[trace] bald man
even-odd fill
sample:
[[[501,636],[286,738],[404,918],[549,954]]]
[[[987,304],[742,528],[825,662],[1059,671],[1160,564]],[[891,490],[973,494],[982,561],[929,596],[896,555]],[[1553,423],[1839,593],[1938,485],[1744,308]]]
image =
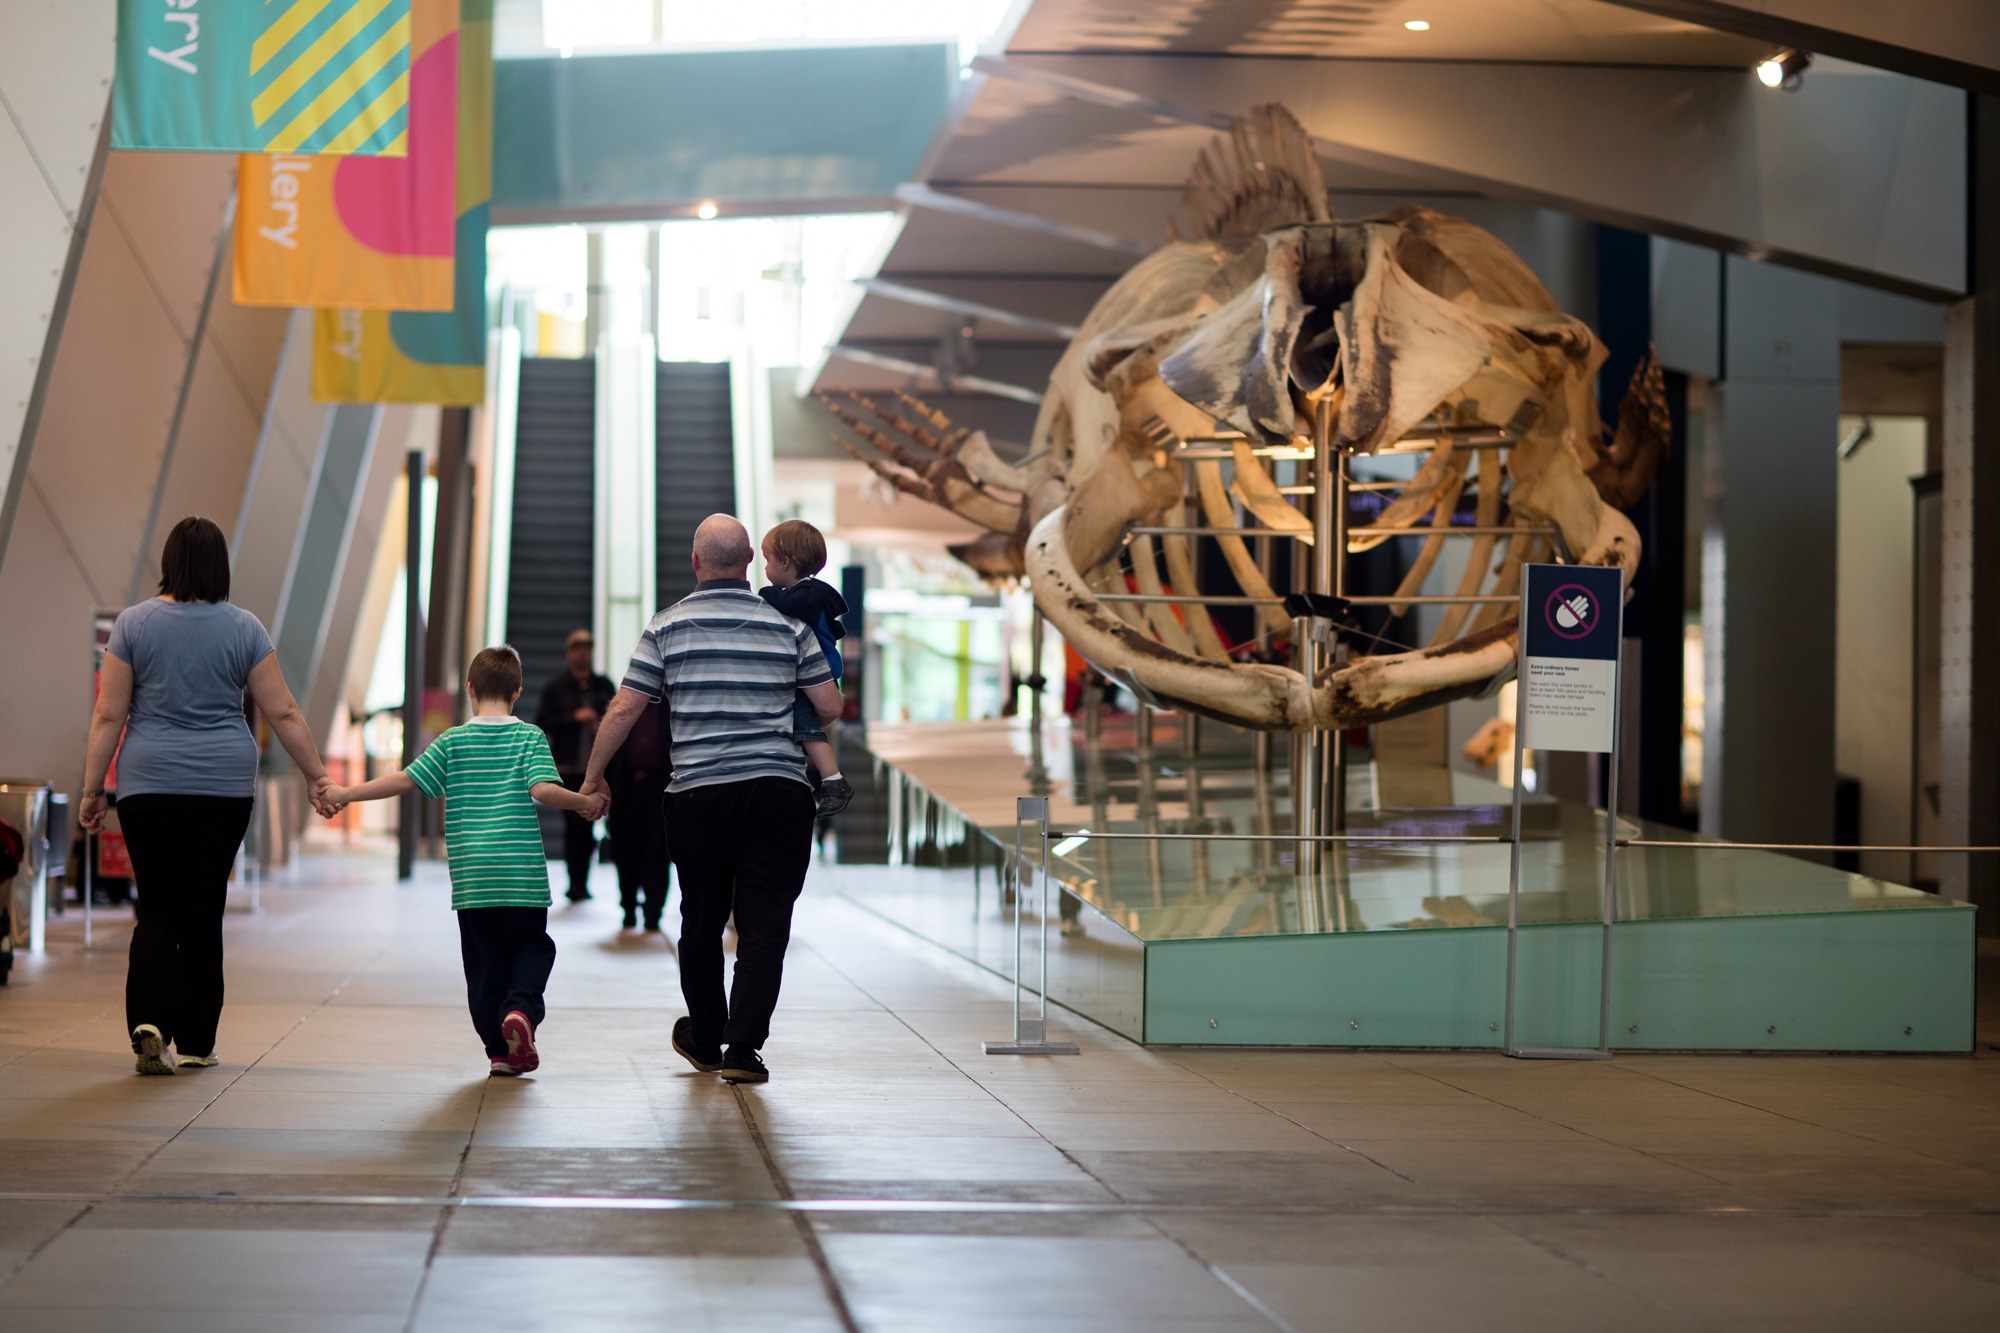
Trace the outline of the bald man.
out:
[[[841,694],[810,627],[785,616],[752,592],[747,576],[753,553],[747,529],[733,517],[713,514],[697,529],[691,554],[697,589],[650,620],[599,730],[581,791],[609,796],[604,770],[649,702],[663,701],[670,737],[666,843],[683,888],[679,965],[688,1016],[675,1022],[670,1043],[695,1068],[738,1083],[766,1083],[769,1072],[760,1054],[778,998],[794,905],[805,883],[815,811],[804,754],[793,734],[793,700],[803,691],[824,726],[841,713]],[[739,939],[734,977],[725,995],[722,932],[733,911]]]

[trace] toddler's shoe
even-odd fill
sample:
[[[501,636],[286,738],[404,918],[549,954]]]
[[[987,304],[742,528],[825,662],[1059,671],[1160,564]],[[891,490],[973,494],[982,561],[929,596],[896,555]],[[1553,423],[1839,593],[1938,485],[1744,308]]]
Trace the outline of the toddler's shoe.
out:
[[[827,818],[839,814],[847,808],[855,794],[852,786],[843,776],[820,784],[816,800],[816,818]]]
[[[533,1026],[523,1013],[517,1010],[508,1012],[502,1023],[501,1032],[508,1048],[508,1054],[504,1060],[511,1072],[518,1075],[530,1072],[539,1067],[539,1057],[534,1044]]]

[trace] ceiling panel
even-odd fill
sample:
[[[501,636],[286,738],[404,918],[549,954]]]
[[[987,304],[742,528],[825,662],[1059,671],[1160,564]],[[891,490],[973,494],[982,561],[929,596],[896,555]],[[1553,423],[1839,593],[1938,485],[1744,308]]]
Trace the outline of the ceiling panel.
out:
[[[1769,44],[1592,0],[1042,0],[1029,11],[1008,44],[1009,52],[1113,51],[1393,59],[1462,60],[1748,67],[1770,51]],[[1402,25],[1411,19],[1430,22],[1429,31],[1410,32]]]

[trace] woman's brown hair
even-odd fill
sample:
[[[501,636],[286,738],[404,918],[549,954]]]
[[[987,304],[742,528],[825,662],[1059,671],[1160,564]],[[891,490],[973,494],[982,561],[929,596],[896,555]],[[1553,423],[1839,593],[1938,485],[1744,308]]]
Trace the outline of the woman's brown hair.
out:
[[[231,583],[230,561],[227,542],[218,525],[205,517],[188,517],[180,521],[167,536],[161,559],[160,592],[180,602],[223,602],[229,599]]]

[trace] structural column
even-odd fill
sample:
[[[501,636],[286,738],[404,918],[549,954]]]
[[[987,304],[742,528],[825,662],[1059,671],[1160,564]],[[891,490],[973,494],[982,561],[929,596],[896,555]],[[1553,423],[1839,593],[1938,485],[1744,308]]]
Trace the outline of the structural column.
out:
[[[1837,287],[1813,275],[1729,256],[1722,267],[1722,376],[1711,392],[1705,453],[1706,518],[1702,600],[1707,687],[1700,830],[1713,836],[1753,840],[1829,843],[1834,827],[1835,601],[1839,371]]]
[[[1968,95],[1971,116],[1968,238],[1971,298],[1948,308],[1944,352],[1943,526],[1940,832],[1946,845],[2000,845],[2000,97]],[[1940,857],[1940,889],[1947,895],[1979,905],[1981,933],[2000,934],[2000,855]]]

